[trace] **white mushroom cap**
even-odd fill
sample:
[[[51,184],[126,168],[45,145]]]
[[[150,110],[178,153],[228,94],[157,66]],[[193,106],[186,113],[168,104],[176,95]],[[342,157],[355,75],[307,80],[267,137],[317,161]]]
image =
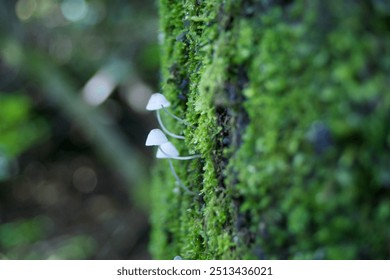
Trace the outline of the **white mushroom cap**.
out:
[[[145,145],[148,146],[158,146],[167,142],[168,142],[168,140],[164,133],[159,129],[152,129],[149,133],[147,137]]]
[[[146,110],[151,111],[162,109],[162,107],[166,107],[165,108],[170,106],[170,102],[160,93],[154,93],[156,94],[152,94],[150,98],[146,107]]]
[[[156,158],[161,158],[159,159],[166,158],[178,157],[179,153],[178,151],[172,143],[168,141],[169,142],[164,143],[160,145],[156,155]]]

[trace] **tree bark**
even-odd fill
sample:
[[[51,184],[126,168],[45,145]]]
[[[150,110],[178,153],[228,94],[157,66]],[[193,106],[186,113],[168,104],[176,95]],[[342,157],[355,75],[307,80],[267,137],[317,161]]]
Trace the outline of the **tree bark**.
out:
[[[173,141],[182,155],[200,153],[202,158],[173,164],[183,184],[197,195],[191,195],[178,189],[167,162],[160,161],[154,171],[151,251],[155,258],[173,259],[176,254],[188,259],[388,259],[390,255],[390,142],[390,100],[389,87],[390,53],[390,5],[382,1],[248,1],[178,1],[160,0],[162,51],[162,92],[172,104],[170,109],[187,121],[188,125],[176,122],[168,116],[163,116],[167,126],[176,133],[184,133],[185,140]]]

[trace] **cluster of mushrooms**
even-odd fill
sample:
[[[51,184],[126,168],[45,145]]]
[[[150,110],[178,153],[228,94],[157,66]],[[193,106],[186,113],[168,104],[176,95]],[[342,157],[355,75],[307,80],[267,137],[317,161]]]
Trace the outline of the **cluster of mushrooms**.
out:
[[[178,151],[174,145],[169,141],[164,132],[168,135],[174,138],[180,139],[184,139],[184,136],[172,133],[163,125],[160,114],[160,110],[162,110],[170,116],[182,123],[187,124],[184,120],[176,116],[170,112],[166,109],[171,105],[169,101],[160,93],[154,93],[150,98],[146,107],[146,110],[151,111],[156,111],[157,117],[158,122],[162,130],[157,128],[151,130],[147,137],[145,145],[148,146],[157,146],[158,148],[156,158],[163,159],[168,159],[169,165],[173,175],[175,178],[178,185],[186,192],[190,194],[195,194],[191,191],[182,183],[175,170],[171,159],[179,160],[188,160],[201,157],[200,155],[180,156]]]

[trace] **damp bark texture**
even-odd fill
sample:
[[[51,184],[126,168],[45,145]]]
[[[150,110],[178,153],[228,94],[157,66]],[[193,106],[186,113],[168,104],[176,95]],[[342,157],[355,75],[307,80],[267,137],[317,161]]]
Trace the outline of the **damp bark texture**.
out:
[[[169,170],[168,162],[159,160],[154,170],[152,188],[152,229],[150,249],[155,259],[172,259],[178,255],[185,259],[390,259],[390,4],[381,0],[351,1],[287,1],[211,0],[176,1],[160,0],[162,70],[161,91],[171,101],[173,113],[186,119],[187,124],[176,122],[168,116],[163,118],[170,130],[185,136],[185,140],[171,139],[181,154],[201,154],[201,158],[173,164],[181,180],[195,195],[182,192]]]

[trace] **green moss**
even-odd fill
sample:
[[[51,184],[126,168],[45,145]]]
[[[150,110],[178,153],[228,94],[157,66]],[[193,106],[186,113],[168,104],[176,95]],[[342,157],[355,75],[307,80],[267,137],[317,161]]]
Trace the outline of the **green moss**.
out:
[[[342,6],[338,1],[313,1],[308,7],[303,0],[281,5],[276,1],[244,1],[160,1],[161,28],[165,38],[162,48],[162,91],[172,103],[176,114],[185,116],[190,125],[185,127],[166,118],[167,125],[175,131],[184,131],[187,140],[175,143],[182,154],[200,153],[203,158],[174,165],[183,183],[199,195],[194,196],[174,191],[175,183],[165,162],[159,162],[155,170],[153,186],[153,205],[151,250],[155,258],[172,258],[177,254],[187,259],[256,258],[279,259],[334,259],[389,258],[390,226],[385,222],[390,218],[389,201],[390,128],[389,121],[390,97],[387,93],[389,85],[390,55],[387,17],[368,3],[351,3]],[[362,22],[369,16],[371,20],[366,25]]]

